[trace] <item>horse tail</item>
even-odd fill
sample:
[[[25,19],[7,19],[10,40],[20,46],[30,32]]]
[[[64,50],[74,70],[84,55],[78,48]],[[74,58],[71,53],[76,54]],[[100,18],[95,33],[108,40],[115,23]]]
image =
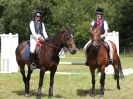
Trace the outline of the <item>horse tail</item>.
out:
[[[15,51],[16,56],[19,51],[18,45]]]
[[[19,47],[18,45],[15,51],[17,63],[21,58],[19,50]]]
[[[123,73],[122,68],[121,62],[119,56],[118,57],[118,64],[119,68],[118,66],[119,70],[119,74],[120,74],[119,78],[124,79],[125,77]]]

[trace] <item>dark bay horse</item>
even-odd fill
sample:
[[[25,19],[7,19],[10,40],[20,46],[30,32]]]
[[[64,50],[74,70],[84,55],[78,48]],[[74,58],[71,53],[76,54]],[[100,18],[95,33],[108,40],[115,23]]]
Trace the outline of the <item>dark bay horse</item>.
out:
[[[93,27],[92,31],[91,32],[91,43],[89,47],[87,47],[86,52],[86,65],[89,66],[92,77],[92,95],[95,95],[95,70],[98,69],[98,72],[101,72],[100,83],[101,87],[100,88],[100,95],[103,96],[104,94],[105,77],[105,66],[106,68],[109,64],[108,59],[109,59],[109,55],[104,43],[100,36],[100,31],[99,27]],[[114,79],[117,80],[117,89],[119,89],[120,91],[119,77],[124,78],[123,71],[122,73],[122,68],[119,56],[118,55],[116,47],[114,43],[110,41],[112,45],[113,49],[113,65],[112,63],[114,70]]]
[[[46,39],[42,46],[38,55],[39,61],[35,64],[37,64],[37,68],[40,69],[40,75],[38,89],[37,96],[38,98],[41,97],[41,91],[43,83],[44,76],[45,72],[49,70],[50,72],[50,83],[49,92],[49,96],[53,96],[53,90],[54,76],[58,65],[60,60],[59,55],[60,50],[64,47],[65,47],[69,50],[71,54],[75,54],[77,50],[73,36],[72,32],[69,28],[65,28],[54,37]],[[25,95],[28,96],[30,95],[30,91],[29,93],[30,87],[30,78],[32,71],[30,68],[30,61],[22,58],[22,54],[24,50],[28,46],[28,41],[23,41],[25,42],[20,43],[16,49],[16,59],[18,64],[20,68],[20,71],[22,75],[24,84],[25,84]],[[25,72],[25,65],[29,66],[28,67],[28,72],[26,76]]]

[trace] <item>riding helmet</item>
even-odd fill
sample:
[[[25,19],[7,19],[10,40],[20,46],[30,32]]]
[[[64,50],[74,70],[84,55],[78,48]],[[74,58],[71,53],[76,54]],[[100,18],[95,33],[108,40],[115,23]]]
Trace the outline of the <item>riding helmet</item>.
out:
[[[95,14],[99,14],[103,15],[103,9],[101,8],[97,8],[96,12],[95,13]]]
[[[38,16],[36,17],[42,17],[42,11],[35,11],[34,13],[34,17]]]

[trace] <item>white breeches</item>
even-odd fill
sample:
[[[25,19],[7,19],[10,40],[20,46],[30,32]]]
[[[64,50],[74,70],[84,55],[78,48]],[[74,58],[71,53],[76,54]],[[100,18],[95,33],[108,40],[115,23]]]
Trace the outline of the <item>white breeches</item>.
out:
[[[109,50],[110,59],[113,59],[113,48],[111,42],[105,38],[105,40],[104,41],[108,43],[109,47],[109,48],[110,52]]]
[[[87,45],[91,43],[91,40],[90,40],[85,44],[84,49],[84,51],[86,51]]]
[[[85,45],[83,49],[84,54],[85,52],[85,57],[87,57],[86,50],[87,46],[91,43],[91,40],[89,40]]]
[[[110,59],[113,59],[113,49],[110,41],[105,38],[105,40],[104,41],[108,43],[110,51],[109,50]],[[86,54],[86,49],[88,44],[91,43],[91,40],[89,41],[85,44],[84,49],[83,49]]]
[[[35,52],[36,47],[37,43],[37,39],[35,38],[31,35],[30,38],[30,52],[33,53]]]

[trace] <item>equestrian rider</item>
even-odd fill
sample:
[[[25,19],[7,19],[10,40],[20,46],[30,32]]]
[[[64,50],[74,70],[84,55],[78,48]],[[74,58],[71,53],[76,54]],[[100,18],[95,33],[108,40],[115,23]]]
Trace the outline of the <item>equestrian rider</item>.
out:
[[[40,42],[44,42],[44,39],[48,38],[48,36],[46,32],[44,24],[41,20],[42,16],[42,12],[40,11],[36,11],[33,15],[34,19],[31,21],[29,25],[31,34],[30,35],[30,66],[32,70],[36,68],[36,64],[34,62],[34,54],[36,47],[37,43]]]
[[[101,34],[101,38],[105,38],[104,41],[108,43],[110,51],[109,52],[109,63],[112,64],[113,62],[113,49],[111,43],[112,42],[110,42],[106,39],[106,35],[107,35],[109,28],[108,27],[107,20],[106,22],[103,18],[103,13],[104,15],[103,10],[104,9],[98,8],[97,9],[95,13],[96,17],[97,17],[95,21],[94,19],[91,23],[91,29],[92,31],[92,27],[96,25],[97,26],[100,28]],[[91,39],[89,42],[88,41],[84,47],[84,49],[85,51],[87,46],[89,46],[87,45],[91,43]]]

